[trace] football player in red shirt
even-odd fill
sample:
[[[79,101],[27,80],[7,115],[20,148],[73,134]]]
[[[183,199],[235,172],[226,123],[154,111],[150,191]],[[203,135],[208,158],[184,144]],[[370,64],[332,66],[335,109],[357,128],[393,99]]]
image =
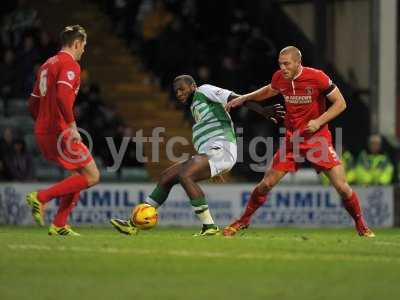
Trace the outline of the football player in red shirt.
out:
[[[232,236],[238,231],[248,227],[252,215],[267,199],[267,194],[283,177],[288,172],[295,172],[298,168],[299,162],[306,158],[316,170],[324,172],[342,199],[344,206],[354,221],[358,235],[366,237],[375,237],[374,233],[367,227],[362,214],[358,197],[346,181],[344,169],[332,145],[332,138],[328,127],[328,123],[346,109],[346,102],[338,88],[323,71],[302,66],[301,53],[296,47],[290,46],[281,50],[279,57],[279,63],[280,69],[273,75],[271,83],[251,93],[239,97],[233,100],[226,105],[228,112],[231,108],[240,106],[247,101],[261,101],[279,94],[284,97],[286,110],[285,127],[286,131],[283,146],[275,153],[271,168],[267,169],[264,177],[253,190],[243,215],[233,223],[224,229],[224,236]],[[333,104],[326,110],[325,98]]]
[[[34,219],[39,225],[44,226],[43,209],[46,203],[55,198],[60,198],[60,203],[58,211],[49,229],[49,235],[80,235],[67,226],[67,219],[79,199],[79,192],[98,183],[100,175],[96,165],[88,149],[83,143],[74,118],[73,105],[80,86],[80,67],[78,62],[84,52],[87,36],[85,30],[80,25],[66,26],[60,35],[61,49],[55,56],[49,58],[38,70],[34,87],[28,102],[30,112],[35,121],[35,127],[34,132],[39,149],[44,157],[71,172],[70,176],[50,187],[39,191],[28,193],[26,197],[27,203],[31,206]]]

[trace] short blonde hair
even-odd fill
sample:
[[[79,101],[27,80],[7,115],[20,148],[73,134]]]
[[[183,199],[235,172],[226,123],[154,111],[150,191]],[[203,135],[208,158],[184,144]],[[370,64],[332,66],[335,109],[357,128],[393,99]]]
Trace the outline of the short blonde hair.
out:
[[[290,54],[296,59],[300,61],[302,60],[302,56],[301,52],[297,47],[293,46],[287,46],[280,51],[279,55]]]

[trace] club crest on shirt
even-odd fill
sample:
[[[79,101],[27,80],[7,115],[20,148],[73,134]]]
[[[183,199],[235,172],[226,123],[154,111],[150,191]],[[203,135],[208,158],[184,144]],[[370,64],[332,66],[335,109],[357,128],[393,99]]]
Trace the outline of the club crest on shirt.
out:
[[[311,95],[313,93],[313,89],[311,87],[307,87],[305,88],[305,92],[307,95]]]
[[[75,73],[72,71],[68,71],[67,73],[67,77],[71,82],[75,77]]]

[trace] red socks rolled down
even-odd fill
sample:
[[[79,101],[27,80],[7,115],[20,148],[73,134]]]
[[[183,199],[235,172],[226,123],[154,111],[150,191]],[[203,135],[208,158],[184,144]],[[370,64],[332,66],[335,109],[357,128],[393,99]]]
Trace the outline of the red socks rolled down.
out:
[[[352,195],[347,199],[343,199],[344,206],[347,211],[353,219],[353,220],[357,222],[361,217],[361,219],[363,218],[359,199],[356,193],[353,191]]]
[[[64,227],[67,223],[68,218],[73,209],[76,205],[79,200],[80,193],[76,191],[76,193],[65,195],[61,197],[58,211],[54,218],[53,223],[55,226],[60,227]]]
[[[88,186],[88,182],[85,176],[79,174],[68,177],[62,181],[57,183],[49,188],[44,190],[40,190],[38,193],[38,198],[41,203],[46,203],[54,198],[59,197],[70,194],[73,194],[87,188]]]
[[[245,211],[242,216],[241,219],[242,222],[248,224],[250,221],[251,216],[252,216],[257,209],[265,203],[267,199],[267,195],[259,193],[259,192],[256,186],[252,192],[246,207]]]

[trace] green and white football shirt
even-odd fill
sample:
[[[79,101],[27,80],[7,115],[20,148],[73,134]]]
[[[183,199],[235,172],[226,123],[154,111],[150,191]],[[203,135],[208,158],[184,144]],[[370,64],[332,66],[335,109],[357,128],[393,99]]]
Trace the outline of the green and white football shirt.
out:
[[[205,84],[197,88],[194,93],[192,105],[190,106],[195,123],[192,128],[192,138],[193,144],[198,153],[206,153],[205,145],[213,141],[224,141],[236,144],[236,138],[232,121],[229,114],[225,111],[224,106],[227,102],[229,95],[233,92],[231,91],[207,84]]]

